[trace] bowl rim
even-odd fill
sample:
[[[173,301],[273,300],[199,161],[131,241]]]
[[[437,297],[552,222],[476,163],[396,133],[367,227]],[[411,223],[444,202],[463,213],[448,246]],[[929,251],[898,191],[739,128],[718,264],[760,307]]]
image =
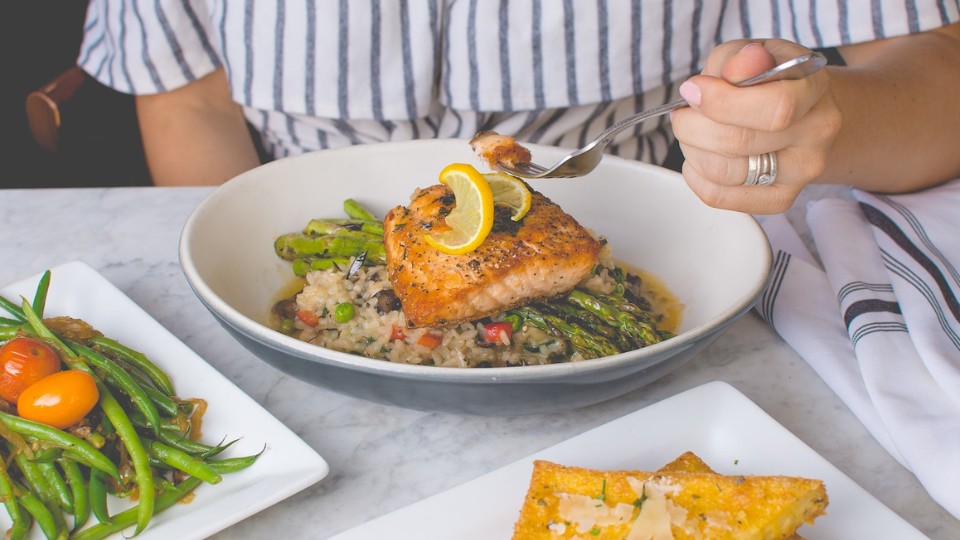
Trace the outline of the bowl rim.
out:
[[[636,369],[657,364],[663,351],[675,349],[683,350],[726,327],[751,308],[763,292],[771,275],[773,260],[772,251],[761,226],[753,216],[737,212],[747,229],[755,234],[761,251],[758,262],[764,275],[739,300],[712,318],[665,341],[639,349],[601,358],[556,364],[481,368],[467,368],[398,363],[329,349],[285,335],[247,316],[227,303],[204,281],[192,258],[191,242],[200,217],[206,209],[231,192],[263,177],[263,172],[293,160],[311,159],[318,153],[369,151],[370,144],[311,152],[270,162],[245,172],[219,186],[195,207],[187,219],[181,232],[178,250],[181,268],[190,286],[203,305],[220,321],[264,346],[310,361],[335,366],[348,367],[353,370],[401,378],[422,379],[426,376],[444,381],[469,383],[548,382],[575,374],[582,375],[603,372],[630,364]],[[654,165],[607,154],[604,161],[638,169],[642,172],[675,176],[682,182],[680,173]],[[391,145],[432,144],[454,141],[458,144],[468,144],[465,139],[424,139],[411,141],[382,143]],[[557,151],[556,147],[524,143],[530,150]]]

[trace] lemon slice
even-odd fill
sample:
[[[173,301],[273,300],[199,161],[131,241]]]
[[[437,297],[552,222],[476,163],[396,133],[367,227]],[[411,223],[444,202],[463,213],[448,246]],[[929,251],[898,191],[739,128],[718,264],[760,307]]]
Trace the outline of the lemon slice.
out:
[[[494,197],[488,182],[475,168],[467,164],[450,164],[441,171],[439,180],[453,191],[456,201],[456,205],[446,218],[446,224],[451,228],[435,235],[428,235],[424,238],[428,244],[444,253],[456,255],[467,253],[476,249],[486,238],[492,228],[494,219]]]
[[[526,184],[518,178],[502,173],[485,173],[484,177],[488,182],[493,193],[494,205],[509,207],[512,211],[511,217],[512,221],[519,221],[526,215],[530,208],[532,196],[530,191]]]

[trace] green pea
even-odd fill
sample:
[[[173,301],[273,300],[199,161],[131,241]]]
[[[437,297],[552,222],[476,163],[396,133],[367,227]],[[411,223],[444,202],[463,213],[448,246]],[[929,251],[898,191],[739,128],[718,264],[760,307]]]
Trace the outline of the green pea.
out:
[[[356,309],[352,303],[345,302],[337,305],[334,311],[334,319],[340,323],[345,323],[349,321],[353,318]]]

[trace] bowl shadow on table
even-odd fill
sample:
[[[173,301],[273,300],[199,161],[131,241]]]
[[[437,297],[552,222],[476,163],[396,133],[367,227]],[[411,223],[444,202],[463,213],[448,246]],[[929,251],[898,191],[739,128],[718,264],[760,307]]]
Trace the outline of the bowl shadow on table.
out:
[[[300,229],[313,217],[340,217],[344,199],[355,198],[379,215],[407,200],[415,188],[435,184],[438,172],[450,162],[474,162],[466,141],[418,141],[354,147],[279,160],[232,179],[200,204],[188,220],[181,239],[180,256],[186,278],[198,297],[229,333],[257,357],[284,372],[321,387],[366,400],[418,410],[479,415],[515,415],[560,412],[608,400],[638,388],[686,364],[751,307],[765,286],[771,266],[770,247],[760,227],[750,216],[706,207],[690,192],[676,172],[611,156],[588,179],[537,183],[533,185],[585,225],[609,239],[617,259],[659,277],[685,304],[685,318],[677,337],[642,349],[595,360],[543,366],[462,369],[400,364],[333,351],[303,342],[269,328],[265,323],[269,308],[292,276],[289,266],[273,252],[273,240],[281,234]],[[563,153],[560,149],[532,146],[534,154],[548,160]],[[585,197],[585,185],[594,196]]]

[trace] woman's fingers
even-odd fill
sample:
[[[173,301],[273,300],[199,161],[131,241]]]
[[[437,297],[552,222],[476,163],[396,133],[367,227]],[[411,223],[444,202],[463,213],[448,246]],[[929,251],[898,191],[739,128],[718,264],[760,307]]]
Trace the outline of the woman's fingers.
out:
[[[729,82],[753,77],[779,63],[809,52],[806,48],[781,40],[768,40],[760,42],[732,42],[721,45],[712,52],[703,73],[684,83],[679,90],[692,106],[673,113],[673,127],[685,157],[683,173],[690,188],[708,205],[754,213],[773,213],[787,210],[803,187],[823,172],[832,143],[840,128],[840,112],[829,91],[829,75],[825,70],[802,79],[777,81],[741,88]],[[748,156],[755,156],[774,153],[777,161],[777,173],[773,185],[743,186],[748,174]]]
[[[726,185],[717,183],[705,178],[686,160],[682,170],[683,176],[690,189],[706,204],[713,207],[744,212],[754,214],[771,214],[784,212],[790,208],[803,186],[794,184],[782,183],[778,181],[768,186],[742,186],[742,179],[738,185]]]
[[[839,111],[832,99],[825,98],[787,130],[775,132],[763,131],[718,123],[694,111],[677,111],[674,115],[674,130],[686,159],[704,178],[726,185],[734,185],[746,177],[746,156],[777,152],[779,159],[778,181],[807,183],[823,173],[831,146],[841,126]]]

